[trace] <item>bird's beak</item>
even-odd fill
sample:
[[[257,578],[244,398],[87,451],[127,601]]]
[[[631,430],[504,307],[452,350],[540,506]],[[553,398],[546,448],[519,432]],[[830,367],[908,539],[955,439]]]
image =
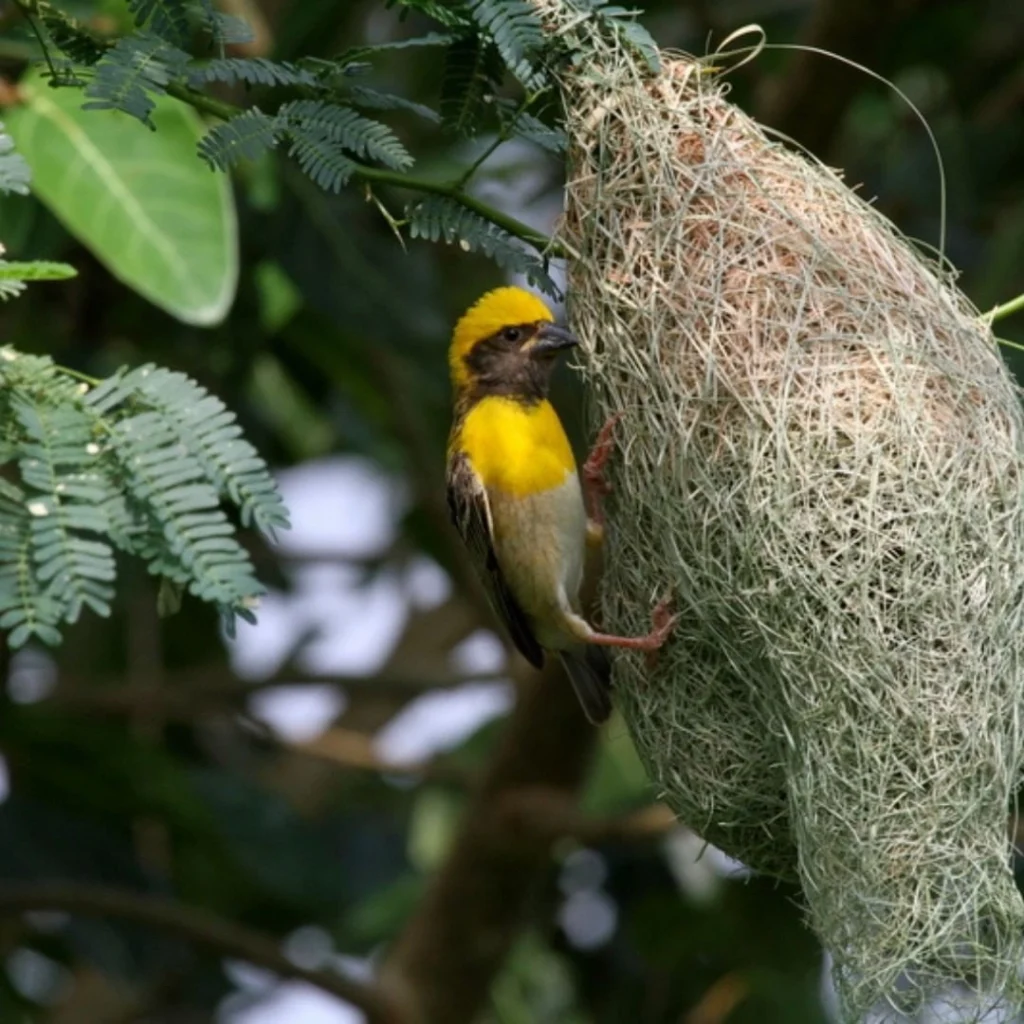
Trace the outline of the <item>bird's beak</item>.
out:
[[[572,333],[566,329],[553,324],[545,324],[537,332],[528,348],[531,355],[544,355],[575,347],[580,344],[579,339]]]

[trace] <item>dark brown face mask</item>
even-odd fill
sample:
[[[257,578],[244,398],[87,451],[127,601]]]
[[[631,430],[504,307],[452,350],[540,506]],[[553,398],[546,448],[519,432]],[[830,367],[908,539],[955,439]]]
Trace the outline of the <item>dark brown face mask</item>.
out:
[[[547,322],[508,326],[477,343],[465,358],[473,382],[468,395],[472,401],[490,395],[503,395],[519,398],[528,403],[540,401],[547,396],[553,366],[559,353],[579,345],[578,339],[568,330]]]

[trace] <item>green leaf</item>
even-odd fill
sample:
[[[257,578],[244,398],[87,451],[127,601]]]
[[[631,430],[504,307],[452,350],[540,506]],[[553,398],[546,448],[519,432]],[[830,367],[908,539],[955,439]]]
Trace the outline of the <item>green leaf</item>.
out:
[[[69,58],[76,63],[88,66],[96,64],[104,55],[108,48],[105,43],[61,14],[50,9],[44,9],[41,13],[42,20],[53,43]]]
[[[469,5],[473,18],[492,39],[511,73],[529,90],[536,90],[544,84],[544,75],[537,66],[537,60],[544,42],[542,27],[537,13],[526,0],[469,0]]]
[[[351,109],[321,101],[299,100],[282,105],[277,113],[280,127],[292,134],[294,140],[316,138],[338,145],[359,157],[372,159],[397,170],[407,170],[414,161],[402,144],[386,125],[361,115]]]
[[[79,94],[70,89],[50,89],[40,73],[31,73],[20,82],[25,104],[8,112],[8,129],[34,173],[33,191],[76,238],[125,284],[184,323],[209,326],[223,321],[232,303],[238,279],[237,225],[229,178],[212,174],[194,156],[203,129],[201,120],[190,108],[166,97],[156,96],[152,119],[158,130],[150,133],[117,111],[82,111]]]
[[[446,51],[440,102],[441,115],[446,127],[460,135],[471,135],[478,130],[486,115],[492,108],[491,102],[500,82],[502,67],[500,56],[495,46],[475,34],[456,40]]]
[[[26,281],[35,280],[61,280],[76,276],[77,271],[68,264],[44,261],[18,262],[11,262],[0,260],[0,299],[5,301],[18,295],[24,290]]]
[[[656,73],[660,70],[661,62],[657,44],[647,31],[637,20],[637,11],[602,2],[590,4],[591,8],[598,17],[603,20],[606,27],[621,40],[640,54],[651,72]]]
[[[416,10],[432,18],[441,24],[450,27],[464,27],[470,22],[464,5],[460,2],[454,2],[443,0],[386,0],[385,7],[391,7],[397,5],[404,9],[402,13],[403,17],[409,10]]]
[[[159,35],[181,42],[188,39],[189,27],[188,11],[189,5],[188,0],[128,0],[128,6],[134,17],[136,25],[142,26],[148,23],[151,29]]]
[[[31,400],[20,394],[13,403],[13,411],[25,435],[18,467],[26,490],[26,506],[31,516],[29,532],[37,581],[46,586],[46,596],[60,604],[66,622],[76,621],[84,605],[103,617],[109,615],[115,569],[112,548],[100,538],[110,527],[101,507],[109,495],[109,487],[97,469],[99,450],[92,442],[92,419],[72,405],[49,407],[46,398]]]
[[[377,54],[413,48],[447,46],[456,38],[450,34],[430,32],[424,35],[372,45],[352,47],[344,51],[338,59],[339,63],[343,64],[353,61],[360,61]]]
[[[22,156],[14,152],[14,145],[11,137],[4,132],[2,122],[0,122],[0,192],[13,192],[21,194],[28,194],[31,176],[30,169]]]
[[[312,88],[317,86],[318,80],[311,72],[287,62],[274,62],[265,58],[222,58],[191,64],[187,71],[189,82],[198,87],[213,80],[233,84],[241,82],[251,85],[277,86],[300,85]]]
[[[77,276],[77,270],[67,263],[44,261],[16,262],[0,261],[0,281],[7,280],[37,281],[44,280],[63,280]]]
[[[291,140],[288,155],[295,158],[303,172],[321,188],[330,192],[339,193],[355,171],[357,166],[340,148],[338,144],[325,137],[321,132],[309,132],[300,126],[289,130]]]
[[[479,251],[488,256],[501,267],[523,274],[532,283],[550,295],[561,298],[561,291],[548,273],[545,264],[537,257],[525,249],[520,241],[500,228],[447,197],[431,196],[410,207],[407,212],[411,237],[456,244],[467,251]]]
[[[198,153],[211,167],[221,170],[226,170],[243,159],[256,160],[276,146],[279,134],[276,119],[262,112],[259,108],[253,107],[228,121],[214,126],[198,143]]]
[[[363,86],[351,86],[346,97],[353,105],[364,109],[381,110],[396,110],[411,113],[435,124],[440,123],[441,117],[436,111],[424,105],[395,94],[382,92],[372,88]]]
[[[61,637],[57,626],[63,610],[59,602],[43,592],[43,588],[33,569],[31,534],[31,517],[23,493],[11,485],[5,485],[0,491],[0,631],[8,631],[7,642],[11,649],[15,649],[34,637],[51,646],[59,644]]]
[[[180,74],[188,60],[188,55],[159,37],[147,34],[139,34],[120,39],[95,66],[94,78],[85,91],[90,100],[82,106],[87,110],[121,110],[140,120],[151,129],[156,128],[150,116],[156,104],[152,93],[162,94],[170,80]]]
[[[508,128],[509,133],[530,142],[556,155],[563,155],[567,144],[565,133],[560,129],[550,126],[532,114],[519,109],[518,105],[503,99],[498,101],[498,106],[511,122]]]
[[[205,24],[215,43],[219,48],[229,45],[243,45],[251,43],[255,40],[255,33],[251,25],[242,17],[216,11],[210,3],[205,3],[206,15]]]

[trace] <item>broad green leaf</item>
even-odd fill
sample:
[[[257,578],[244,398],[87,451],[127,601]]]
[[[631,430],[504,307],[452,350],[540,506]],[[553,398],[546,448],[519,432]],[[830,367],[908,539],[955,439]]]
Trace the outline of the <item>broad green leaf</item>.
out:
[[[151,302],[187,324],[213,325],[223,321],[234,299],[238,275],[237,223],[229,178],[211,172],[196,156],[196,145],[205,132],[201,120],[192,109],[166,96],[155,96],[154,132],[119,111],[82,111],[83,94],[75,88],[52,89],[38,72],[31,72],[20,82],[25,104],[7,112],[6,127],[33,172],[32,190],[82,244],[89,248],[111,273]]]

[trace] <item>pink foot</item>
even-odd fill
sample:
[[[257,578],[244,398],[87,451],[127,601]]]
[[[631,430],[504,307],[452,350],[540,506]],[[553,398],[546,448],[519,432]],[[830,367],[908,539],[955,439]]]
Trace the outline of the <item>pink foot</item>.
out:
[[[648,634],[638,637],[626,637],[594,632],[588,638],[588,642],[601,645],[645,652],[647,665],[650,670],[656,665],[657,653],[669,638],[678,617],[670,611],[672,597],[666,596],[655,607],[652,613],[652,629]]]

